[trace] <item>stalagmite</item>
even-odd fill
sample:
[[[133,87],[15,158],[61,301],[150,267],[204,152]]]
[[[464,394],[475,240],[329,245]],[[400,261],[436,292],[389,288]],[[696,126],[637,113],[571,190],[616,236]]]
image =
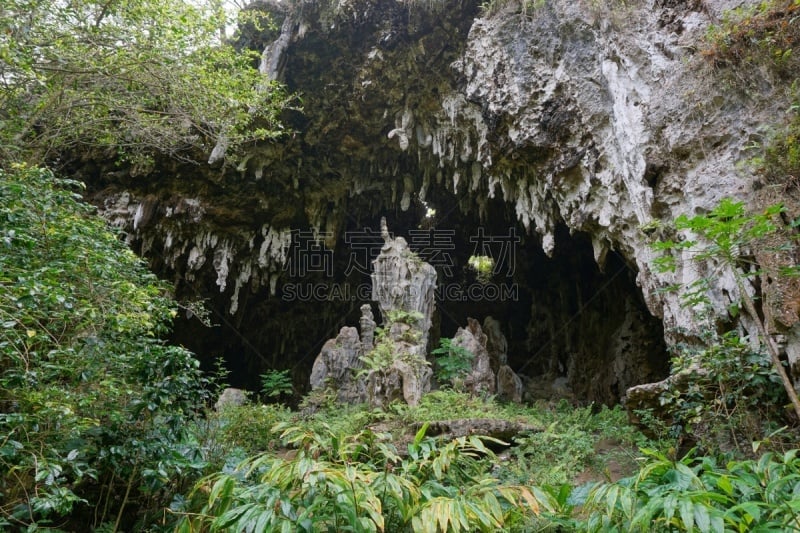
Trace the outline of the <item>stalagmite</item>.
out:
[[[338,400],[344,403],[357,403],[366,401],[375,406],[382,406],[397,400],[402,400],[411,405],[416,405],[424,393],[430,390],[432,372],[426,359],[427,339],[434,309],[435,269],[412,252],[403,237],[391,238],[385,220],[381,221],[381,233],[385,242],[380,254],[373,263],[373,299],[378,303],[384,322],[382,333],[376,338],[376,326],[370,305],[366,304],[361,307],[361,336],[353,327],[344,327],[336,338],[327,341],[314,363],[311,378],[312,389],[331,388],[336,391]]]

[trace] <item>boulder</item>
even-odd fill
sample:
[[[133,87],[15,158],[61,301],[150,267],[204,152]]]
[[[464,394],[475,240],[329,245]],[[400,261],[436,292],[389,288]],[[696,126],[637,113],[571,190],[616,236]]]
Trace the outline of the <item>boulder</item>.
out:
[[[499,369],[497,375],[497,397],[502,400],[508,401],[512,401],[516,403],[521,403],[523,398],[523,384],[521,378],[507,365],[502,365]]]
[[[432,436],[439,436],[447,440],[474,435],[491,437],[510,444],[514,438],[523,433],[527,433],[541,431],[541,428],[522,423],[498,419],[480,418],[469,418],[465,419],[444,420],[429,422],[426,434]],[[415,432],[420,430],[424,423],[416,423],[412,426]]]
[[[236,388],[225,388],[218,399],[215,405],[215,411],[220,412],[228,407],[234,407],[243,405],[247,403],[248,399],[246,391]]]
[[[489,354],[486,348],[487,338],[478,321],[472,318],[468,318],[468,324],[466,328],[459,328],[452,340],[452,345],[467,350],[473,354],[472,367],[463,384],[466,391],[475,396],[485,396],[494,394],[496,389],[495,382],[495,375],[491,367]]]

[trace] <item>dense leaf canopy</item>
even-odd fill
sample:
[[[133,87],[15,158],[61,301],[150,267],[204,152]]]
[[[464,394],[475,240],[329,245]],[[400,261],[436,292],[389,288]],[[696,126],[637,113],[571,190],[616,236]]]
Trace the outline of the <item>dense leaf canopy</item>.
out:
[[[290,100],[280,87],[259,74],[253,52],[236,50],[224,40],[224,31],[232,21],[219,2],[196,0],[5,0],[0,10],[0,161],[51,161],[71,150],[102,150],[102,155],[146,165],[155,153],[186,159],[206,157],[218,139],[223,139],[234,148],[244,143],[281,134],[277,114]],[[265,24],[269,20],[250,21]]]
[[[88,511],[98,523],[123,516],[126,499],[157,493],[168,497],[181,480],[181,473],[194,469],[192,455],[180,443],[184,425],[204,402],[198,364],[189,352],[157,341],[175,314],[165,287],[78,197],[75,182],[56,180],[48,170],[17,166],[10,172],[0,171],[0,429],[0,528],[45,523],[50,519]]]

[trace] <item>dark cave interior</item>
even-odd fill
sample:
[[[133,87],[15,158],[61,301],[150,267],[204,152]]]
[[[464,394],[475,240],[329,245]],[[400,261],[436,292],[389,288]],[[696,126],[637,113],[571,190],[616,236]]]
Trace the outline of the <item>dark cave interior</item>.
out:
[[[594,260],[590,237],[582,233],[571,234],[564,225],[557,228],[554,255],[547,258],[536,235],[528,233],[515,219],[513,211],[503,200],[490,201],[484,221],[458,208],[456,195],[441,188],[430,192],[427,203],[415,199],[409,209],[384,213],[392,234],[403,236],[422,258],[435,266],[438,274],[437,309],[431,334],[434,347],[439,337],[451,337],[471,317],[482,321],[489,315],[499,321],[508,342],[508,364],[523,376],[566,377],[579,403],[617,403],[628,386],[665,377],[669,366],[660,321],[649,314],[635,281],[635,271],[617,252],[609,253],[602,272]],[[241,292],[238,312],[232,315],[226,313],[230,293],[220,294],[211,282],[204,293],[214,326],[209,328],[183,313],[177,320],[172,340],[196,352],[208,371],[220,357],[229,371],[229,385],[259,391],[261,373],[271,369],[290,369],[298,394],[307,392],[310,369],[325,340],[335,337],[340,327],[358,325],[359,307],[371,299],[369,264],[381,250],[380,214],[369,207],[369,197],[353,199],[331,249],[314,239],[311,231],[295,231],[288,261],[272,296],[267,288]],[[494,271],[489,280],[479,280],[467,263],[471,255],[489,255],[494,261]]]

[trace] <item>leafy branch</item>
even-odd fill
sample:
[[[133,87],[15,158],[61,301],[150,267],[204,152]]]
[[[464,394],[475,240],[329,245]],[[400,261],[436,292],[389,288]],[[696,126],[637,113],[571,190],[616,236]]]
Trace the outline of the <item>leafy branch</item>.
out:
[[[721,201],[719,205],[706,215],[688,216],[682,215],[675,220],[675,229],[697,236],[698,240],[687,239],[682,241],[667,240],[656,243],[653,248],[660,251],[680,250],[694,253],[693,259],[697,261],[717,260],[732,272],[744,308],[754,323],[769,354],[775,371],[780,377],[784,388],[796,414],[800,419],[800,401],[780,358],[779,350],[758,310],[746,284],[748,278],[758,274],[760,270],[751,268],[756,264],[745,259],[750,248],[757,245],[763,239],[779,231],[774,219],[784,210],[781,205],[772,206],[759,213],[747,213],[743,203],[728,198]],[[691,306],[709,302],[706,288],[709,279],[705,278],[690,288],[687,303]],[[656,268],[662,272],[674,272],[676,268],[675,256],[666,255],[656,260]],[[794,272],[795,268],[787,268],[782,271],[788,275]]]

